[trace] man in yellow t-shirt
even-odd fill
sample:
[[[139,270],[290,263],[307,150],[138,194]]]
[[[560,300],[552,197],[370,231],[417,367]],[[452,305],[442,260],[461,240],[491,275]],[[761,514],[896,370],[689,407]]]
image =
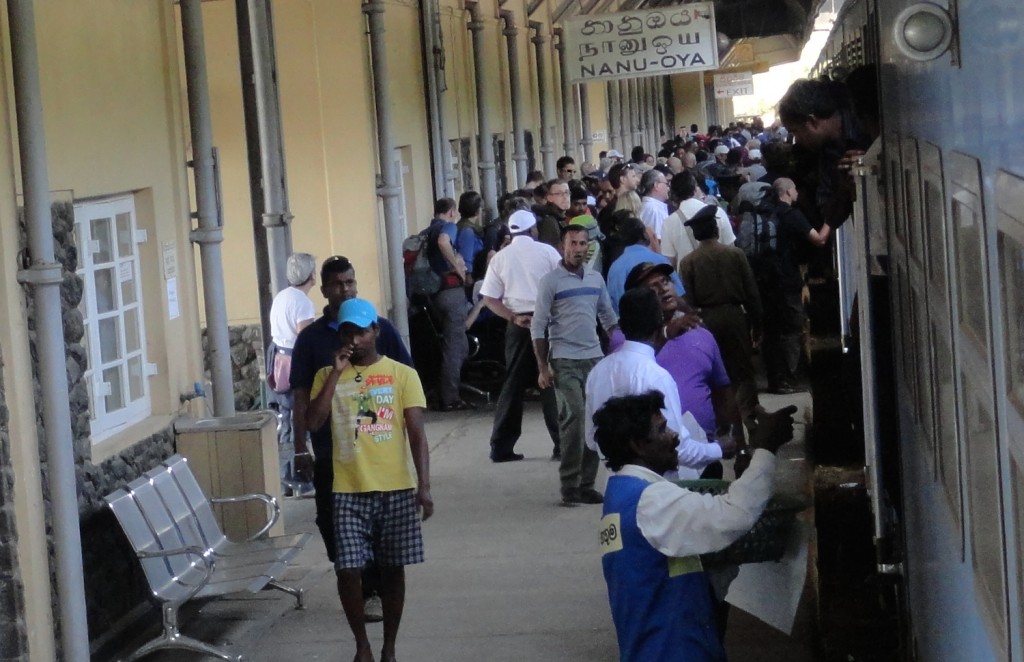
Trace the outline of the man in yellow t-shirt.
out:
[[[375,343],[379,331],[376,312],[370,301],[350,298],[341,305],[338,318],[341,344],[332,366],[321,369],[315,375],[306,416],[307,429],[315,430],[329,423],[333,445],[335,533],[337,549],[335,563],[340,601],[357,644],[356,662],[374,661],[366,633],[360,572],[369,560],[375,560],[381,572],[385,638],[381,658],[383,662],[394,661],[397,632],[404,605],[405,583],[404,566],[424,561],[419,508],[425,521],[433,512],[429,475],[429,453],[423,422],[426,401],[416,371],[377,353]]]

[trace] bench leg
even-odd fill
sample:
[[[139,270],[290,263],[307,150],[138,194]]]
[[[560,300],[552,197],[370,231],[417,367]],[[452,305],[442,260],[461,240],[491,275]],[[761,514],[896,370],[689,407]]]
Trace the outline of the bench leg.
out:
[[[177,625],[177,612],[179,604],[162,606],[164,632],[161,635],[142,646],[122,662],[133,662],[160,649],[171,648],[179,648],[201,653],[231,662],[239,662],[243,659],[241,655],[232,655],[196,639],[180,634]]]
[[[300,588],[294,588],[281,583],[275,580],[271,580],[265,586],[282,591],[294,596],[297,600],[297,604],[296,608],[301,610],[305,608],[304,590]]]

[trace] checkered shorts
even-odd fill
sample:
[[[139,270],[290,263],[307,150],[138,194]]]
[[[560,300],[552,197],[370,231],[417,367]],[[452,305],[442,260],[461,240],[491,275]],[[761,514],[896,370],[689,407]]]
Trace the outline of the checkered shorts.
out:
[[[414,489],[396,491],[359,493],[334,493],[335,534],[337,549],[335,564],[336,569],[361,568],[375,559],[378,565],[390,567],[410,565],[424,562],[424,548]]]

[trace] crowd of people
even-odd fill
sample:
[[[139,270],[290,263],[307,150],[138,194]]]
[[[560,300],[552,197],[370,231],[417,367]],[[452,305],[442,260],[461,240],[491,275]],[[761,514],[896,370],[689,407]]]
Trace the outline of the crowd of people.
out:
[[[425,301],[436,318],[442,359],[438,374],[418,373],[395,328],[357,294],[355,267],[341,255],[324,260],[319,273],[320,290],[329,304],[317,319],[306,295],[317,282],[312,256],[297,253],[288,263],[289,288],[277,296],[272,313],[273,338],[267,367],[279,409],[292,424],[282,426],[282,481],[300,493],[308,481],[316,491],[317,523],[337,572],[339,598],[357,643],[356,660],[372,660],[365,623],[384,620],[383,660],[392,660],[404,595],[404,566],[424,559],[419,521],[433,513],[423,413],[428,404],[444,413],[475,408],[462,397],[462,370],[468,354],[466,331],[485,318],[504,320],[504,376],[493,419],[488,456],[493,463],[516,462],[527,393],[538,393],[557,466],[561,505],[604,504],[600,541],[612,612],[623,660],[724,660],[718,606],[698,554],[723,548],[750,528],[770,497],[774,452],[792,436],[792,406],[770,414],[759,405],[755,353],[763,345],[768,390],[782,395],[796,391],[805,321],[805,265],[845,217],[847,185],[836,173],[843,158],[868,143],[842,89],[826,81],[797,81],[780,103],[781,125],[739,122],[700,133],[696,125],[683,127],[653,155],[638,145],[627,159],[615,149],[602,152],[596,165],[560,157],[554,178],[531,172],[526,187],[500,197],[498,218],[484,219],[478,192],[437,200],[425,236],[427,259],[440,284]],[[727,459],[735,459],[736,482],[725,496],[703,496],[675,486],[671,479],[720,478]],[[603,495],[595,486],[601,455],[614,473]]]

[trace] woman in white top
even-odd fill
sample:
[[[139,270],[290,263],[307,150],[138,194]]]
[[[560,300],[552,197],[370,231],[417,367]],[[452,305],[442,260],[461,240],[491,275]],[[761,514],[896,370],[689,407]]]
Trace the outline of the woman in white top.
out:
[[[307,253],[295,253],[288,258],[286,272],[289,286],[280,291],[274,298],[269,317],[272,342],[269,346],[266,361],[271,407],[277,409],[279,421],[278,428],[279,457],[283,494],[305,494],[313,488],[309,484],[298,484],[293,480],[294,444],[291,421],[293,398],[289,383],[291,353],[299,332],[313,321],[316,315],[315,307],[308,294],[316,282],[316,262],[314,257]]]

